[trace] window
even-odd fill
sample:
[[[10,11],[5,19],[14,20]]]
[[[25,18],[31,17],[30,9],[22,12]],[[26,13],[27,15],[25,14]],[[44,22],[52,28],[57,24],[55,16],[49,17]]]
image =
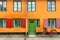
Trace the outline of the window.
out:
[[[40,27],[40,21],[41,20],[37,19],[37,27]]]
[[[56,9],[56,5],[55,2],[56,4],[55,0],[48,0],[48,11],[55,11]]]
[[[20,27],[21,25],[21,19],[14,19],[14,27]]]
[[[6,11],[6,1],[4,0],[0,0],[0,11]]]
[[[21,0],[14,0],[14,11],[21,11],[22,7],[21,8],[22,3],[21,5]]]
[[[0,27],[2,27],[2,28],[6,27],[6,20],[4,19],[0,19]]]
[[[36,2],[34,1],[28,1],[28,11],[35,11],[36,9]]]
[[[56,26],[56,20],[54,19],[48,19],[48,24],[49,28],[55,28]]]

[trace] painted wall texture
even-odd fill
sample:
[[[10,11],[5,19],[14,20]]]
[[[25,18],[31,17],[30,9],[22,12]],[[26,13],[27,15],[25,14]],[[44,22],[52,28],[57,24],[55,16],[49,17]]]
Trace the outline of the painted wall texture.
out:
[[[28,31],[28,19],[40,19],[40,27],[38,27],[36,28],[36,32],[43,32],[44,23],[44,19],[53,18],[60,18],[60,0],[56,0],[56,11],[52,12],[48,12],[47,9],[47,0],[36,0],[36,11],[34,12],[28,12],[27,9],[27,0],[22,0],[22,11],[20,12],[14,12],[13,9],[13,0],[7,0],[7,11],[1,12],[0,11],[0,15],[1,13],[0,18],[4,18],[9,19],[7,18],[11,19],[16,18],[26,19],[26,27],[18,28],[0,28],[0,32],[24,32]],[[57,30],[57,32],[60,32],[60,29],[58,28],[53,28]],[[52,28],[47,28],[48,31],[52,30],[50,29]],[[23,20],[22,22],[24,22]]]

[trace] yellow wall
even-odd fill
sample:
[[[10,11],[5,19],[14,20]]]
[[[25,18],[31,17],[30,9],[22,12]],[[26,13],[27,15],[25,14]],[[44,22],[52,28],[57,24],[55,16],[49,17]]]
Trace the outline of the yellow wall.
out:
[[[27,1],[26,0],[22,0],[22,11],[20,12],[14,12],[13,9],[13,0],[7,0],[7,11],[5,12],[0,12],[1,16],[0,14],[0,18],[13,18],[11,19],[16,18],[26,18],[26,23],[27,31],[28,31],[28,25],[27,27],[28,23],[28,19],[40,19],[40,27],[35,29],[38,29],[35,31],[39,32],[43,32],[44,23],[44,19],[53,18],[60,18],[60,1],[58,0],[56,0],[56,11],[52,12],[48,12],[47,9],[47,0],[36,0],[36,11],[34,12],[27,12]],[[22,31],[22,29],[24,33],[26,30],[26,29],[22,28],[23,29],[19,28],[21,29],[18,28],[11,28],[12,29],[4,28],[0,28],[1,29],[0,32],[3,32],[1,31],[6,32],[3,30],[7,30],[7,32],[10,31],[12,32],[13,30],[16,31],[16,29],[17,29],[18,32],[23,32]],[[60,29],[56,28],[55,29],[59,32],[60,30]],[[46,30],[50,31],[50,28],[49,28]],[[19,30],[20,30],[20,31],[19,31]],[[59,31],[58,31],[58,30],[59,30]]]
[[[7,0],[7,11],[1,12],[0,13],[0,18],[12,18],[10,19],[16,18],[20,18],[25,19],[26,17],[26,7],[25,9],[26,5],[26,2],[23,0],[22,1],[22,11],[20,12],[14,12],[13,9],[13,0]],[[24,28],[0,28],[0,32],[25,32],[27,30]]]
[[[58,0],[56,0],[56,11],[52,12],[48,12],[47,9],[47,0],[36,0],[36,11],[34,12],[28,12],[28,19],[32,19],[30,18],[35,19],[40,19],[40,28],[36,28],[38,29],[37,32],[40,32],[38,31],[43,32],[44,23],[44,19],[53,18],[60,18],[60,1]],[[57,32],[60,32],[60,29],[57,28],[53,28],[57,30]],[[48,32],[52,29],[50,28],[46,29],[48,30]]]

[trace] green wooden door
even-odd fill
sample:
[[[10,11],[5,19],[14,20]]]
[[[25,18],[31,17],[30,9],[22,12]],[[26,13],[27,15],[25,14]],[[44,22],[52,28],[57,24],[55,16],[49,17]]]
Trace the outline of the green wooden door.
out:
[[[36,20],[32,19],[33,20],[29,20],[28,23],[28,34],[31,35],[35,35],[36,33]]]

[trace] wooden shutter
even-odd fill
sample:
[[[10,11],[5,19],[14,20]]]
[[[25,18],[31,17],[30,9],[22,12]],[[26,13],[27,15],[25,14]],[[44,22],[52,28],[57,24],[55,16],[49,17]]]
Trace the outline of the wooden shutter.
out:
[[[26,19],[22,19],[22,28],[26,28]]]
[[[44,28],[47,28],[48,26],[48,19],[44,19]]]
[[[11,19],[6,19],[6,28],[12,28],[13,26],[13,20]]]
[[[57,18],[56,20],[56,24],[57,28],[60,28],[60,18]]]

